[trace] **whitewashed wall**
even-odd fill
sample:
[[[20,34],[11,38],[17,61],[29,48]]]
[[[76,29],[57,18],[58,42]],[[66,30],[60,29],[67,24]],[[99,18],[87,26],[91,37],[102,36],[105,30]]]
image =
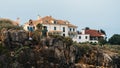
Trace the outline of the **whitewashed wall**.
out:
[[[62,31],[61,37],[62,36],[63,36],[64,33],[67,38],[68,34],[68,26],[64,25],[56,25],[58,24],[54,25],[56,24],[51,25],[47,24],[43,24],[43,26],[47,26],[48,32],[51,31],[55,30],[54,29],[54,27],[56,27],[56,31]],[[65,27],[65,32],[63,32],[63,27]]]
[[[88,34],[78,34],[77,37],[77,41],[78,43],[89,42],[90,38],[90,35]],[[81,39],[78,37],[81,36]],[[87,35],[87,40],[86,38]]]

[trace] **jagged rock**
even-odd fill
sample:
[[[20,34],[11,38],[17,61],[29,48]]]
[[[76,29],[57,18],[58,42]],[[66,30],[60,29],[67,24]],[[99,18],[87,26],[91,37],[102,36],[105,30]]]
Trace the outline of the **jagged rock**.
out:
[[[64,67],[68,68],[70,64],[75,63],[75,59],[74,61],[75,57],[73,50],[71,45],[71,47],[66,47],[65,43],[61,40],[56,39],[54,38],[53,40],[53,37],[50,41],[50,39],[42,40],[43,44],[41,45],[45,47],[45,46],[49,48],[45,49],[47,48],[42,48],[41,52],[40,50],[40,55],[41,53],[43,58],[44,56],[45,60],[47,60],[50,64],[52,62],[55,66],[57,63],[58,68],[60,66],[61,67],[63,67],[66,68]],[[43,42],[46,42],[47,40],[48,45],[47,45]],[[51,44],[52,41],[52,46]]]
[[[118,67],[119,68],[120,64],[117,63],[120,63],[119,61],[118,61],[116,63],[115,56],[119,57],[119,55],[115,53],[105,50],[101,50],[100,48],[96,47],[89,46],[92,47],[92,49],[85,53],[84,53],[83,57],[82,55],[81,57],[76,65],[77,68],[83,68],[85,68],[84,67],[84,66],[88,66],[89,67],[85,67],[86,68],[117,68]],[[95,67],[91,67],[91,65],[93,66]],[[120,58],[119,59],[117,58],[119,60]]]
[[[8,50],[7,54],[2,53],[0,56],[0,67],[3,68],[39,68],[120,68],[120,58],[119,54],[113,52],[107,51],[109,50],[104,50],[96,46],[86,45],[74,45],[71,39],[67,38],[67,39],[67,41],[65,40],[66,38],[62,37],[57,37],[41,38],[37,32],[38,35],[33,36],[33,40],[31,41],[28,40],[28,33],[22,30],[3,30],[2,35],[2,41],[6,47],[20,46],[12,49],[12,50],[8,48]],[[33,47],[35,48],[31,48],[31,45],[35,46]],[[71,41],[69,44],[69,39]],[[27,46],[27,47],[25,46],[26,44]]]
[[[28,45],[25,43],[30,43],[26,40],[28,40],[28,33],[22,30],[16,30],[8,29],[10,30],[5,30],[1,31],[2,33],[1,32],[2,36],[1,34],[2,40],[2,41],[4,44],[4,46],[9,47],[7,48],[13,47],[25,45]]]

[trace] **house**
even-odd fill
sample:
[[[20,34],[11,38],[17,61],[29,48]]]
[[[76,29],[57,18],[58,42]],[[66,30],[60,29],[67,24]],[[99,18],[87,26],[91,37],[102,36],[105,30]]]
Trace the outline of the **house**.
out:
[[[47,27],[48,33],[49,35],[53,34],[51,35],[58,35],[72,38],[74,42],[75,41],[79,43],[87,42],[94,43],[98,43],[98,40],[102,38],[105,38],[105,34],[104,34],[98,30],[91,29],[87,28],[86,29],[82,29],[81,32],[77,32],[77,26],[74,25],[69,22],[70,21],[60,20],[56,19],[51,16],[47,16],[43,17],[38,16],[38,19],[37,20],[33,20],[33,23],[35,27],[35,31],[37,29],[36,25],[40,23],[41,24],[46,27]],[[24,30],[28,31],[27,28],[29,26],[29,22],[26,22],[23,27],[24,29]]]
[[[43,17],[38,16],[38,19],[37,20],[33,20],[33,22],[34,26],[35,26],[40,23],[41,24],[44,26],[46,26],[48,31],[48,34],[60,35],[61,36],[69,37],[73,39],[77,38],[77,26],[74,25],[69,22],[70,21],[60,20],[56,19],[51,16],[47,16]],[[29,24],[27,23],[29,22],[25,23],[23,27],[24,29],[24,30],[28,31],[27,28]],[[37,29],[37,27],[34,28]]]
[[[81,32],[78,32],[77,39],[76,41],[79,43],[87,42],[94,43],[98,43],[99,39],[103,38],[104,39],[106,35],[99,31],[100,30],[88,29],[82,29]]]

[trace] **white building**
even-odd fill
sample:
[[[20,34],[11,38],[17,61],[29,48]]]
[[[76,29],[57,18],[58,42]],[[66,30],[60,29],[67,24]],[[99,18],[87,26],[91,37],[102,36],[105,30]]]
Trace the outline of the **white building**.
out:
[[[104,34],[97,30],[91,29],[82,29],[81,32],[78,33],[76,42],[81,43],[87,42],[94,43],[98,43],[98,40],[102,38],[105,38],[105,34]]]
[[[77,30],[77,26],[74,25],[67,21],[54,19],[54,18],[50,16],[42,17],[38,16],[38,19],[37,20],[33,20],[33,22],[34,26],[35,26],[40,23],[41,25],[42,23],[42,25],[47,27],[48,32],[49,36],[50,34],[54,35],[58,35],[72,38],[74,42],[75,41],[79,43],[88,42],[92,43],[90,42],[94,43],[98,43],[98,40],[102,38],[105,38],[105,34],[104,34],[97,30],[89,29],[82,29],[81,32],[78,33]],[[24,27],[24,31],[25,29],[27,32],[27,28],[29,24],[27,23],[29,22],[25,23]],[[37,29],[36,26],[35,29]]]
[[[37,20],[33,20],[34,26],[35,26],[40,23],[44,26],[46,26],[49,34],[55,34],[67,37],[71,37],[73,40],[76,39],[77,39],[77,26],[74,25],[67,21],[62,20],[58,20],[53,18],[51,16],[47,16],[42,18],[40,17],[39,16]],[[25,23],[24,27],[24,31],[25,29],[27,32],[28,23],[29,22]],[[36,26],[35,29],[37,29]]]

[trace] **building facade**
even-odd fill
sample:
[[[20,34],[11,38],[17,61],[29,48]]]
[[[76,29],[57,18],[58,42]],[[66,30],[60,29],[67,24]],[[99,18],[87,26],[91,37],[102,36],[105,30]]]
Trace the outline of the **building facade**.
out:
[[[72,24],[68,21],[55,19],[51,16],[47,16],[43,17],[38,16],[38,19],[37,20],[33,20],[33,23],[35,27],[35,29],[37,29],[36,25],[40,23],[41,24],[43,24],[41,25],[47,27],[48,33],[49,35],[53,34],[51,35],[58,35],[72,38],[74,42],[75,41],[79,43],[89,42],[92,43],[98,43],[98,40],[102,38],[105,38],[105,34],[104,34],[97,30],[91,29],[82,29],[81,32],[77,32],[77,26],[76,26]],[[27,24],[26,22],[23,28],[24,28],[24,30],[28,31],[27,28],[29,25],[28,21]]]
[[[100,39],[105,39],[106,35],[105,37],[105,34],[104,34],[98,30],[90,29],[82,29],[81,32],[79,32],[77,36],[77,40],[75,40],[79,43],[89,42],[90,43],[98,43]]]
[[[33,20],[34,26],[35,26],[40,23],[41,24],[44,26],[46,26],[48,31],[48,34],[60,35],[61,36],[69,37],[73,39],[76,39],[77,37],[77,26],[74,25],[67,21],[54,19],[52,16],[41,17],[39,16],[37,20]],[[27,28],[29,25],[28,21],[27,23],[25,23],[24,27],[23,25],[24,30],[28,31]],[[37,27],[34,28],[37,29]]]

